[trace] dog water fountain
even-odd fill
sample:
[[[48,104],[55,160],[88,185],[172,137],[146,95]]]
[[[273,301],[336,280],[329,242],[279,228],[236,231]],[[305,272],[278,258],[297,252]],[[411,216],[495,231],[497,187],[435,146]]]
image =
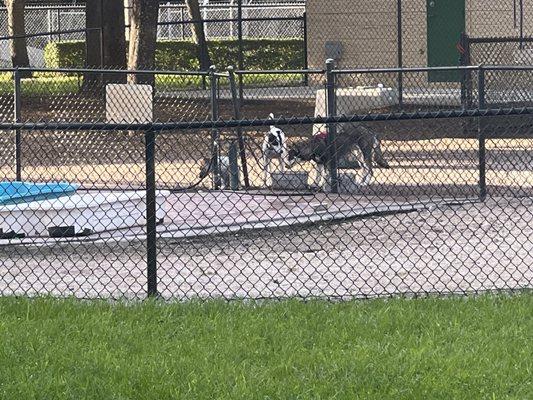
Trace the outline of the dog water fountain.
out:
[[[271,177],[272,181],[272,189],[277,190],[308,190],[308,181],[309,175],[307,172],[293,171],[286,171],[282,173],[280,172],[272,173]]]

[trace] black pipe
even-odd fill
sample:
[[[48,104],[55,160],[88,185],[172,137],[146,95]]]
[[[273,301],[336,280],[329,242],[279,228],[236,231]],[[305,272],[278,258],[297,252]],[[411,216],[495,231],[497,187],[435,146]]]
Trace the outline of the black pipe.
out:
[[[487,195],[486,182],[486,148],[485,131],[483,123],[483,118],[481,115],[478,119],[478,131],[479,153],[479,188],[480,192],[479,195],[480,201],[485,201]],[[485,100],[485,74],[484,70],[481,66],[478,72],[478,108],[483,111],[486,107]]]
[[[480,44],[503,43],[518,43],[522,42],[526,43],[529,42],[533,42],[533,38],[531,37],[507,37],[489,38],[477,37],[475,38],[470,38],[470,42],[476,44]]]
[[[14,81],[14,120],[16,123],[20,123],[22,119],[21,116],[21,78],[19,70],[15,70],[13,75]],[[15,159],[16,181],[22,181],[22,161],[21,138],[21,129],[16,129],[15,134]]]
[[[339,193],[338,178],[338,169],[336,145],[336,123],[330,123],[327,127],[326,141],[328,152],[328,162],[330,181],[330,189],[332,193]],[[337,113],[336,108],[336,100],[335,75],[332,71],[334,66],[334,60],[328,59],[326,63],[326,78],[327,108],[327,116],[330,117],[336,116]]]
[[[65,34],[76,33],[80,33],[97,30],[100,30],[100,28],[88,28],[84,29],[66,30],[57,31],[53,31],[41,33],[28,34],[22,35],[18,35],[6,36],[0,37],[0,40],[9,40],[23,38],[27,38],[47,36],[54,35]]]
[[[250,188],[249,176],[248,171],[246,153],[244,138],[242,132],[242,130],[239,126],[237,129],[237,136],[240,156],[243,173],[244,183],[246,189]],[[234,111],[234,116],[235,120],[241,120],[241,104],[237,92],[234,70],[233,67],[228,67],[228,74],[229,78]]]
[[[100,0],[100,52],[101,64],[101,68],[104,68],[105,64],[105,54],[104,47],[105,43],[104,26],[104,0]]]
[[[523,27],[523,21],[524,13],[523,0],[520,0],[520,49],[523,49],[524,46],[523,41],[524,36]]]
[[[57,9],[58,28],[58,31],[61,32],[61,16],[60,9]],[[61,41],[61,33],[59,33],[58,36],[58,41]]]
[[[194,20],[173,21],[165,22],[158,22],[157,26],[172,25],[178,25],[198,23],[200,22],[207,23],[235,22],[240,22],[238,21],[247,22],[275,21],[301,21],[303,17],[259,17],[243,18],[241,13],[241,18],[226,18],[216,19]],[[131,25],[125,25],[128,27]],[[242,8],[240,12],[242,13]],[[239,16],[239,9],[238,14]]]
[[[242,0],[238,0],[238,14],[237,18],[238,26],[238,69],[243,71],[244,67],[244,60],[243,31],[242,4]],[[243,103],[243,76],[239,74],[239,96],[241,107]]]
[[[145,151],[146,173],[146,223],[147,245],[147,293],[149,297],[154,297],[158,295],[157,286],[157,242],[156,191],[155,160],[155,133],[151,128],[145,131]]]
[[[513,0],[513,26],[515,30],[517,27],[517,20],[516,22],[517,16],[517,9],[516,0]]]
[[[18,69],[21,72],[42,72],[69,73],[77,74],[90,72],[116,74],[130,74],[134,75],[139,74],[147,74],[156,72],[159,75],[193,76],[205,76],[209,75],[209,72],[201,71],[194,71],[190,72],[184,71],[170,71],[136,70],[127,70],[105,69],[72,68],[43,68],[21,67],[19,68],[0,68],[0,72],[13,72]]]
[[[402,24],[403,20],[402,13],[402,0],[397,0],[397,47],[398,65],[399,69],[403,67],[403,39]],[[398,96],[399,106],[400,110],[403,109],[403,73],[401,70],[398,74]]]
[[[135,131],[151,129],[164,132],[170,135],[183,135],[182,130],[248,127],[266,127],[272,125],[272,119],[256,119],[250,120],[243,120],[194,121],[176,122],[138,123],[131,124],[98,122],[91,123],[83,122],[66,123],[62,122],[30,122],[18,123],[0,122],[0,131],[10,131],[18,129],[31,130],[54,131],[79,130],[94,131]],[[276,125],[283,126],[348,123],[361,122],[394,121],[442,119],[483,117],[533,115],[533,107],[514,107],[512,108],[490,108],[481,110],[477,108],[464,110],[460,109],[441,111],[427,111],[349,115],[329,117],[298,117],[276,120]]]
[[[303,32],[304,48],[303,46],[304,69],[307,70],[308,68],[308,31],[307,18],[307,14],[308,13],[304,12],[303,17]],[[304,74],[304,79],[303,79],[305,87],[306,86],[308,86],[309,82],[309,78],[308,74]]]
[[[212,150],[212,164],[213,176],[214,190],[219,190],[221,186],[220,167],[219,163],[220,155],[220,145],[219,130],[213,126],[211,134],[212,144],[211,142]],[[214,121],[219,120],[217,88],[218,78],[215,73],[216,70],[214,66],[210,66],[210,86],[211,116],[212,120]]]

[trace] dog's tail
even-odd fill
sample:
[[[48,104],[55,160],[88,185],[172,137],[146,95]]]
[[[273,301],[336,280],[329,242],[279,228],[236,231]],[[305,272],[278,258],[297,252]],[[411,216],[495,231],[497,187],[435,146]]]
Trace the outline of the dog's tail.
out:
[[[273,113],[270,113],[268,119],[273,121],[275,117]],[[270,125],[270,128],[271,130],[276,128],[275,127],[274,125]]]

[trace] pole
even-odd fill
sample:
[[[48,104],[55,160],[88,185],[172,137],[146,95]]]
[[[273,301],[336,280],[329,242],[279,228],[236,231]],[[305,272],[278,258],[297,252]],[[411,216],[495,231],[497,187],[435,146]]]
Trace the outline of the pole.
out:
[[[52,11],[50,8],[47,12],[47,15],[49,32],[52,32],[57,29],[55,29],[55,25],[53,24],[53,20]],[[53,34],[50,33],[49,38],[50,42],[54,41],[53,40]]]
[[[61,41],[61,13],[60,8],[57,8],[57,12],[58,28],[58,41]]]
[[[21,78],[19,70],[15,69],[13,76],[14,80],[14,120],[16,123],[20,123],[22,119],[21,116]],[[18,128],[15,132],[15,166],[16,180],[21,181],[22,179],[21,174],[22,176],[21,137],[21,130]]]
[[[335,141],[336,133],[336,127],[335,123],[329,123],[327,126],[327,134],[326,139],[328,155],[328,163],[330,180],[331,193],[338,193],[338,186],[336,140]],[[336,103],[335,80],[335,76],[333,72],[334,64],[334,60],[329,58],[326,62],[326,77],[327,107],[327,116],[329,117],[336,116]]]
[[[238,19],[238,69],[243,71],[244,67],[244,57],[243,52],[244,54],[243,37],[243,19],[242,0],[237,0],[238,10],[237,21]],[[240,104],[243,105],[243,76],[239,74],[239,94]]]
[[[185,40],[185,24],[180,24],[181,28],[181,39],[184,40]],[[184,15],[184,9],[182,6],[180,9],[180,13],[181,21],[183,21],[185,20]]]
[[[397,30],[398,28],[397,37],[397,45],[398,67],[401,68],[403,67],[403,39],[402,24],[403,20],[402,15],[402,0],[397,0]],[[399,105],[400,109],[403,109],[403,72],[399,70],[398,77],[398,85],[399,101]]]
[[[524,18],[524,11],[523,0],[520,0],[520,49],[523,49],[524,47],[524,40],[523,42],[524,34],[523,28]]]
[[[215,190],[220,189],[221,183],[219,160],[220,156],[219,139],[219,130],[216,128],[212,128],[212,157],[211,162],[213,173],[213,181]],[[212,121],[217,121],[219,117],[218,110],[217,81],[216,70],[216,66],[211,66],[209,70],[210,83],[211,95],[211,115]]]
[[[466,88],[466,94],[467,106],[471,108],[472,100],[472,72],[470,69],[467,73]],[[469,66],[472,64],[471,55],[471,43],[470,38],[467,34],[465,37],[465,55],[466,65]]]
[[[480,201],[485,201],[487,195],[486,182],[486,143],[485,132],[483,124],[483,117],[478,117],[478,129],[479,151],[479,185],[480,193],[479,195]],[[479,103],[478,105],[480,110],[484,110],[486,108],[485,89],[485,72],[483,66],[480,66],[478,72],[478,91]]]
[[[230,180],[230,190],[238,190],[240,183],[239,173],[238,160],[238,153],[237,146],[235,140],[231,140],[228,157],[229,158]]]
[[[303,34],[304,46],[303,50],[304,64],[304,69],[307,70],[308,68],[308,37],[307,14],[308,13],[304,12],[303,17]],[[305,73],[304,76],[304,85],[308,87],[309,81],[309,77],[307,73]]]
[[[156,189],[155,166],[155,133],[151,128],[145,132],[145,151],[146,173],[146,206],[147,250],[147,293],[148,297],[154,297],[158,295],[157,288],[157,236],[156,227],[157,223],[156,214]]]
[[[468,109],[467,92],[467,84],[468,78],[467,76],[468,72],[466,69],[461,72],[461,104],[463,109]],[[460,43],[460,65],[464,67],[468,65],[467,63],[466,46],[467,40],[468,40],[465,32],[461,32]]]
[[[248,171],[246,154],[244,138],[242,132],[242,128],[238,126],[237,131],[237,135],[239,151],[243,173],[245,189],[249,189],[250,187],[249,176]],[[241,104],[237,94],[237,90],[236,85],[234,68],[231,65],[228,69],[228,72],[234,111],[234,117],[237,121],[241,119]]]
[[[104,0],[100,0],[100,50],[101,64],[101,68],[103,69],[105,65],[105,54],[104,47],[105,43],[104,24]],[[102,78],[102,82],[104,81]],[[103,79],[103,74],[102,77]]]

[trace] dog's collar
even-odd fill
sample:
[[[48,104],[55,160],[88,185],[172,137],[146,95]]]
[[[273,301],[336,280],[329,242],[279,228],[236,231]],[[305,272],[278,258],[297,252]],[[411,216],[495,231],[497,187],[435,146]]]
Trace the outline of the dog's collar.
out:
[[[327,138],[328,134],[328,132],[326,131],[321,131],[316,134],[313,136],[321,140],[325,140]]]

